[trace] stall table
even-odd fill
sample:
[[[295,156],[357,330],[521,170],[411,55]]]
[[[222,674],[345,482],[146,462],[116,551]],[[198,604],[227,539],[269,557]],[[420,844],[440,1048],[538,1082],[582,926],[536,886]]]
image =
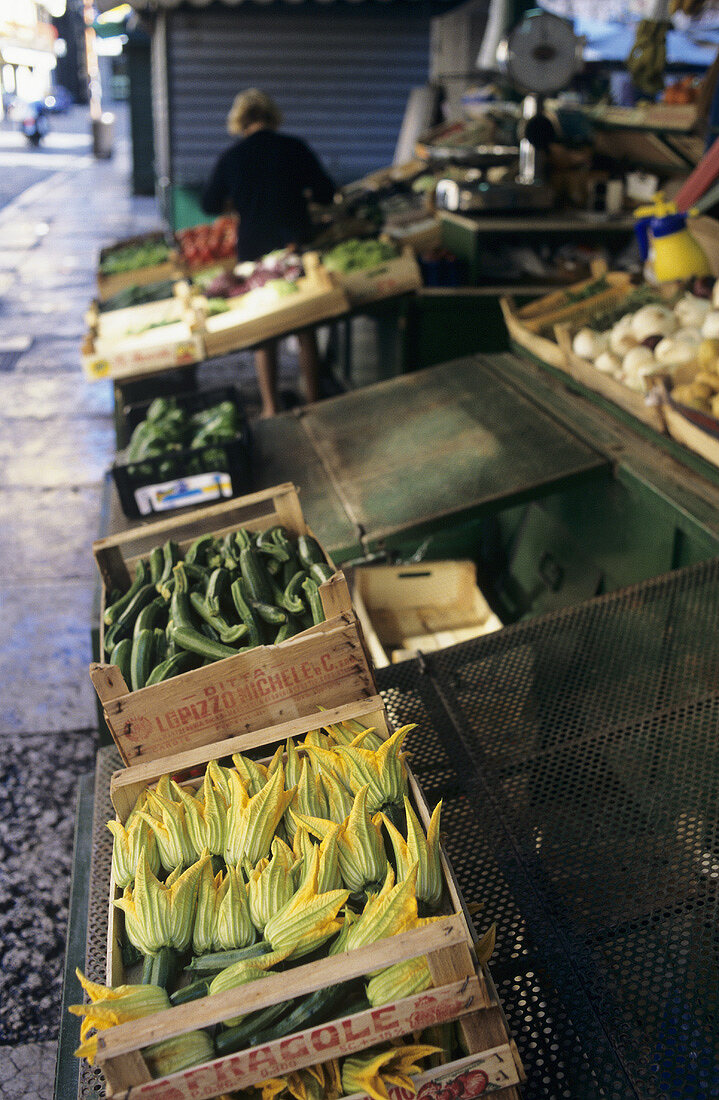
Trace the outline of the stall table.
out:
[[[498,940],[491,968],[527,1073],[525,1100],[600,1097],[612,1100],[714,1096],[719,1091],[716,919],[719,891],[716,850],[719,843],[719,686],[716,675],[719,628],[719,559],[696,565],[454,647],[381,670],[377,679],[394,723],[418,722],[411,745],[413,768],[431,804],[443,798],[442,832],[465,898],[475,909],[479,932],[496,922]],[[81,874],[88,857],[86,807],[76,848],[76,887],[82,883],[89,910],[73,895],[66,981],[80,964],[91,979],[103,980],[111,838],[103,822],[110,816],[109,777],[121,761],[112,747],[99,752],[94,802],[90,883]],[[70,1081],[73,1037],[65,1027],[59,1044],[58,1081]],[[99,1074],[83,1064],[78,1095],[85,1100],[101,1093]]]

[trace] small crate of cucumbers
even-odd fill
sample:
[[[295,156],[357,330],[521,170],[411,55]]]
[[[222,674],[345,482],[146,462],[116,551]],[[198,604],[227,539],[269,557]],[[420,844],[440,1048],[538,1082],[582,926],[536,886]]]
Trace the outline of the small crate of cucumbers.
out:
[[[127,411],[127,424],[132,433],[128,446],[113,463],[112,472],[124,514],[129,517],[139,517],[241,495],[251,489],[250,436],[239,393],[230,386],[157,399],[139,406],[130,406]]]
[[[440,844],[441,803],[431,814],[405,760],[414,726],[392,730],[381,698],[376,696],[326,709],[315,696],[314,714],[251,735],[205,745],[203,749],[127,769],[112,778],[111,797],[118,816],[107,824],[113,836],[106,985],[82,980],[90,1002],[69,1009],[83,1017],[79,1054],[100,1065],[110,1097],[209,1098],[243,1089],[244,1097],[310,1097],[320,1100],[362,1095],[388,1100],[393,1084],[411,1093],[429,1096],[437,1083],[459,1080],[463,1098],[501,1089],[512,1100],[524,1075],[486,964],[493,948],[494,930],[489,926],[478,944]]]
[[[169,244],[163,232],[157,231],[125,239],[102,249],[100,253],[97,282],[100,300],[104,301],[132,286],[140,286],[166,280],[181,279],[183,272],[178,264],[173,246]]]
[[[395,296],[416,291],[422,287],[422,276],[412,248],[408,246],[400,250],[387,236],[376,239],[350,239],[337,245],[322,257],[323,266],[336,276],[353,307]]]
[[[346,583],[305,523],[295,487],[289,484],[173,517],[96,542],[92,549],[104,583],[99,642],[108,663],[92,665],[90,671],[111,733],[126,763],[144,756],[154,758],[205,743],[211,730],[214,739],[260,728],[275,718],[306,714],[312,694],[322,690],[332,702],[341,697],[349,680],[359,673],[368,692],[374,683]]]

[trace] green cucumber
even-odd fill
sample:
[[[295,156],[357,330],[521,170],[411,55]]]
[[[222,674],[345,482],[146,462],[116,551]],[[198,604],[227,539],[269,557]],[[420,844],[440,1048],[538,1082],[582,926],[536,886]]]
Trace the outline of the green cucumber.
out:
[[[189,671],[197,667],[197,658],[195,654],[184,649],[174,654],[169,656],[154,668],[148,677],[145,686],[162,682],[182,673]]]
[[[110,655],[110,664],[115,665],[119,668],[125,682],[129,689],[131,682],[131,668],[130,659],[133,645],[132,639],[124,638],[114,646]]]
[[[313,619],[313,626],[325,621],[325,617],[318,586],[314,579],[308,578],[302,585],[302,589],[307,599]]]
[[[300,535],[297,541],[298,552],[300,560],[308,571],[313,564],[324,564],[326,560],[324,553],[316,540],[310,536],[306,535]]]
[[[131,688],[134,692],[144,687],[153,668],[153,660],[155,649],[155,636],[153,628],[140,631],[133,639],[130,663],[131,681]]]
[[[185,967],[186,971],[217,973],[238,962],[260,957],[271,952],[271,946],[267,941],[261,940],[244,948],[208,953],[194,957],[190,963]]]
[[[206,637],[194,629],[173,623],[169,636],[182,648],[191,652],[212,660],[219,660],[238,655],[239,650],[214,641]]]
[[[272,595],[270,583],[258,553],[252,549],[246,548],[240,551],[240,567],[242,576],[248,587],[249,597],[264,604],[272,604]]]
[[[117,621],[121,614],[130,603],[134,597],[148,582],[148,567],[146,561],[142,560],[136,566],[135,577],[130,587],[126,593],[108,607],[105,610],[103,618],[105,625],[110,626]]]

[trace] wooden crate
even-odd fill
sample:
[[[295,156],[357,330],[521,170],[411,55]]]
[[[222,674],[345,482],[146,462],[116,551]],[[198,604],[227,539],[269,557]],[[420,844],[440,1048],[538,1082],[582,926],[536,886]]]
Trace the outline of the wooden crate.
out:
[[[307,253],[303,258],[306,274],[297,280],[298,291],[279,299],[259,315],[254,313],[244,316],[243,296],[228,300],[231,307],[227,312],[211,317],[204,316],[205,298],[196,298],[195,303],[202,326],[205,351],[207,357],[221,355],[289,334],[299,329],[321,323],[346,312],[349,307],[346,295],[335,279],[322,267],[315,253]]]
[[[419,290],[423,286],[421,273],[412,248],[406,245],[400,255],[372,268],[337,274],[343,288],[352,307]]]
[[[127,336],[120,339],[87,337],[82,347],[82,363],[85,374],[91,382],[105,376],[117,380],[126,380],[155,374],[200,362],[206,356],[201,334],[196,329],[196,319],[194,314],[187,315],[173,324],[164,325],[135,336]]]
[[[563,367],[572,378],[609,400],[658,432],[665,433],[665,422],[661,406],[654,404],[648,404],[644,395],[633,391],[612,376],[597,370],[593,363],[575,354],[572,345],[572,331],[567,324],[556,325],[555,333],[564,361]]]
[[[222,994],[218,994],[100,1033],[97,1058],[107,1081],[107,1096],[122,1100],[137,1095],[165,1100],[185,1097],[202,1100],[331,1058],[347,1055],[447,1020],[458,1020],[469,1055],[422,1075],[422,1084],[438,1078],[453,1079],[473,1068],[491,1070],[495,1084],[514,1100],[523,1070],[487,968],[478,964],[472,929],[452,871],[442,851],[444,881],[443,918],[425,928],[403,933],[336,957],[317,960]],[[141,1053],[143,1046],[336,984],[419,955],[427,955],[434,987],[397,1002],[343,1017],[163,1078],[152,1081]],[[111,782],[111,797],[121,822],[130,814],[138,794],[163,774],[183,772],[232,753],[267,747],[268,752],[291,736],[300,737],[320,723],[317,711],[313,715],[243,736],[116,773]],[[376,696],[335,707],[320,716],[323,723],[354,719],[375,727],[384,738],[392,732],[381,697]],[[107,981],[115,985],[126,979],[121,957],[122,913],[112,904],[120,892],[111,881]],[[430,811],[410,770],[409,779],[411,798],[425,829],[429,825]],[[188,782],[195,787],[202,781],[198,777]]]
[[[174,296],[168,298],[111,311],[100,312],[95,303],[86,316],[89,331],[95,342],[102,341],[116,341],[125,337],[145,325],[164,320],[181,320],[186,316],[188,286],[184,283],[176,283]]]
[[[719,468],[719,421],[709,414],[686,408],[672,399],[670,390],[672,386],[691,382],[699,370],[698,366],[691,364],[679,368],[675,371],[671,380],[665,376],[659,380],[659,392],[661,400],[661,408],[668,433],[671,437]]]
[[[132,286],[142,286],[157,282],[176,279],[182,277],[182,270],[177,262],[175,254],[171,253],[170,257],[163,263],[130,271],[106,275],[98,272],[97,281],[100,301],[105,301],[120,291]],[[113,252],[130,245],[164,240],[164,234],[160,232],[153,232],[124,239],[100,251],[100,262]]]
[[[476,584],[476,569],[472,561],[438,561],[406,566],[375,566],[357,567],[352,574],[353,601],[369,651],[376,667],[384,667],[394,661],[406,659],[421,651],[428,653],[502,628],[502,622],[492,611]]]
[[[209,732],[221,736],[262,727],[271,720],[303,713],[314,690],[326,689],[336,700],[341,694],[352,669],[360,669],[366,690],[373,690],[373,679],[343,573],[339,572],[318,588],[327,620],[278,645],[262,646],[132,693],[116,666],[104,663],[91,665],[90,673],[117,747],[126,763],[141,756],[157,757],[206,742]],[[290,483],[140,527],[93,543],[93,553],[104,584],[101,606],[100,645],[104,642],[103,612],[107,593],[114,589],[127,590],[136,561],[170,537],[185,550],[200,534],[211,533],[222,536],[241,527],[259,531],[282,523],[293,537],[312,533],[305,521],[295,487]]]
[[[556,340],[554,325],[565,323],[580,326],[597,313],[621,302],[631,290],[631,281],[628,274],[605,271],[602,265],[594,265],[594,272],[591,278],[580,282],[566,289],[553,292],[518,308],[512,297],[501,297],[500,306],[511,339],[539,359],[561,370],[565,369],[565,357]],[[579,293],[603,276],[607,279],[607,289],[576,302],[571,302],[566,295]]]

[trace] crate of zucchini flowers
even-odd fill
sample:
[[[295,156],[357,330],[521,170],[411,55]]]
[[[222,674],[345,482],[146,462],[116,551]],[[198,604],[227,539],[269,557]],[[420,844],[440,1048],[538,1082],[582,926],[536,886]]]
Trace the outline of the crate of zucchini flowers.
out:
[[[93,550],[104,583],[99,644],[109,663],[91,665],[90,673],[114,739],[126,763],[141,756],[154,758],[207,742],[207,730],[228,736],[259,728],[277,719],[308,713],[313,692],[324,691],[332,704],[341,698],[358,670],[367,691],[373,689],[373,680],[343,573],[339,573],[306,524],[295,487],[289,484],[156,522],[94,543]]]
[[[477,943],[439,840],[441,804],[431,814],[405,760],[414,726],[393,730],[379,696],[325,709],[318,694],[313,715],[116,773],[111,783],[113,848],[106,985],[83,982],[90,1002],[70,1009],[84,1017],[78,1053],[100,1064],[110,1097],[211,1098],[241,1089],[243,1097],[326,1100],[366,1094],[384,1100],[393,1086],[432,1100],[450,1084],[464,1100],[489,1090],[514,1098],[523,1072],[486,965],[494,941],[492,928]]]
[[[238,392],[230,386],[171,397],[159,397],[141,406],[131,406],[127,412],[128,426],[133,430],[127,447],[117,458],[111,468],[123,511],[128,517],[138,517],[240,495],[251,489],[250,442],[249,430]]]

